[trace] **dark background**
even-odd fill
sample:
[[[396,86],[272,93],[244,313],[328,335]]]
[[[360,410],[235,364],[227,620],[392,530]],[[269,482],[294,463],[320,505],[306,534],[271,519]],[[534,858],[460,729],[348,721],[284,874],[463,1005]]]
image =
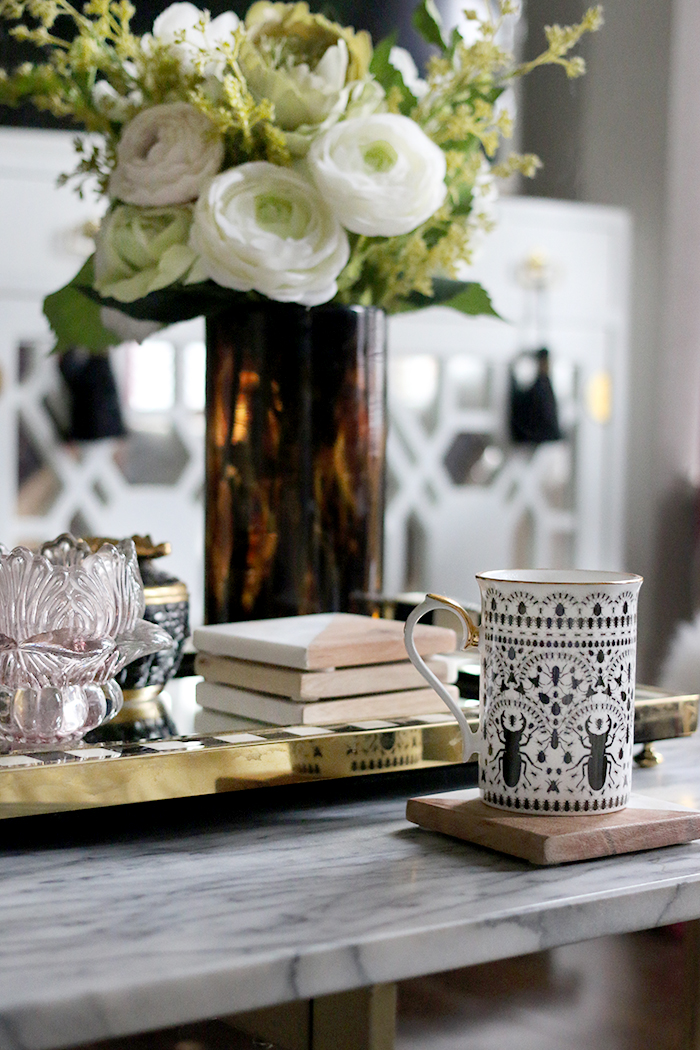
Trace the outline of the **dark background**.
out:
[[[534,72],[523,84],[520,108],[523,150],[537,152],[545,162],[545,167],[533,184],[524,186],[522,191],[566,199],[577,199],[577,137],[585,80],[568,81],[560,68],[546,68]],[[411,51],[420,68],[431,51],[411,27],[411,17],[415,4],[412,0],[333,0],[329,4],[311,1],[310,7],[343,24],[369,30],[375,43],[394,31],[397,35],[397,42]],[[524,42],[524,57],[532,57],[544,48],[543,26],[552,22],[567,23],[579,20],[587,5],[583,0],[528,0],[524,10],[524,19],[527,27]],[[16,109],[0,106],[0,125],[75,129],[70,120],[60,121],[27,105]],[[0,27],[0,67],[10,70],[23,61],[37,61],[37,51],[32,45],[18,44],[8,33],[11,23],[1,22]],[[137,11],[131,24],[138,35],[151,29],[154,20],[169,4],[169,0],[136,0]],[[207,7],[213,17],[227,10],[233,10],[242,17],[250,4],[248,0],[200,0],[198,6]],[[585,56],[588,42],[585,38],[578,52]],[[68,25],[67,19],[60,19],[55,30]],[[437,7],[444,9],[446,4],[437,0]]]
[[[373,4],[362,0],[336,0],[332,3],[315,3],[311,0],[310,8],[342,24],[368,30],[375,42],[396,30],[399,43],[410,50],[419,61],[426,57],[428,49],[412,28],[410,22],[414,4],[405,0],[381,0]],[[61,121],[28,105],[16,109],[0,106],[0,124],[18,126],[76,129],[70,120]],[[3,22],[0,26],[0,67],[10,71],[23,61],[37,61],[38,53],[35,46],[17,43],[7,32],[13,23]],[[132,22],[133,31],[139,35],[150,30],[155,18],[170,5],[169,0],[134,0],[137,10]],[[242,17],[253,0],[194,0],[197,6],[208,9],[213,17],[231,9]],[[56,23],[55,32],[67,31],[68,20],[63,18]],[[81,0],[77,0],[76,7],[81,8]]]

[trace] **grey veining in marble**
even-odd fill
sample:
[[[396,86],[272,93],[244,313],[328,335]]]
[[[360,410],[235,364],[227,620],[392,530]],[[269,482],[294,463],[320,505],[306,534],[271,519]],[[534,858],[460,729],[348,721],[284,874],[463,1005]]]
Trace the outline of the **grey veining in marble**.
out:
[[[404,821],[404,800],[327,806],[224,821],[213,830],[180,833],[162,828],[156,837],[90,845],[1,850],[2,930],[0,957],[0,1050],[62,1046],[450,968],[617,931],[655,926],[700,915],[700,843],[544,870],[419,829]],[[665,743],[665,765],[636,773],[635,791],[681,801],[700,797],[699,741]]]

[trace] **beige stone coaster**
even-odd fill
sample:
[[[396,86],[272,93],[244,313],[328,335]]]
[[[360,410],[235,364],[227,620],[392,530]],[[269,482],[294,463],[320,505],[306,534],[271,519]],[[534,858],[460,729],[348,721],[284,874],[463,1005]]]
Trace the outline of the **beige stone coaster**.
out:
[[[208,681],[257,691],[297,701],[316,701],[425,687],[425,680],[407,658],[401,661],[322,671],[305,671],[211,655],[203,652],[196,655],[195,673],[204,677]],[[426,659],[427,665],[441,681],[454,683],[458,669],[439,659]]]
[[[314,670],[384,663],[406,659],[402,622],[344,613],[322,613],[291,617],[204,626],[194,630],[193,641],[196,649],[210,654],[304,670]],[[414,631],[414,641],[421,656],[453,652],[457,644],[455,632],[449,628],[419,624]]]
[[[343,699],[318,701],[309,703],[289,700],[249,690],[205,681],[197,683],[196,698],[200,707],[258,720],[275,725],[331,725],[373,718],[407,718],[441,712],[449,719],[450,714],[442,701],[431,688],[402,690]],[[455,700],[459,699],[458,687],[449,684],[446,689]]]
[[[550,865],[627,853],[687,842],[700,837],[700,812],[644,796],[633,795],[627,808],[617,812],[590,815],[558,816],[527,815],[497,809],[482,802],[476,789],[410,799],[407,804],[406,818],[419,826],[521,858],[538,865]]]

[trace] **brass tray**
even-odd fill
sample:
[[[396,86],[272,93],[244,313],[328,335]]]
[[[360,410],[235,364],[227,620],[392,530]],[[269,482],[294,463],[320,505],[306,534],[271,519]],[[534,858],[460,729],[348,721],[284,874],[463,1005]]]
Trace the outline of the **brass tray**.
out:
[[[331,727],[273,727],[246,732],[226,732],[135,744],[80,745],[61,752],[16,752],[0,756],[0,819],[235,791],[261,787],[428,768],[460,763],[461,746],[457,723],[445,713],[409,719],[378,720]],[[638,685],[635,712],[635,742],[643,745],[660,739],[688,735],[697,728],[699,695],[676,696]],[[468,719],[477,721],[478,702],[465,701]]]

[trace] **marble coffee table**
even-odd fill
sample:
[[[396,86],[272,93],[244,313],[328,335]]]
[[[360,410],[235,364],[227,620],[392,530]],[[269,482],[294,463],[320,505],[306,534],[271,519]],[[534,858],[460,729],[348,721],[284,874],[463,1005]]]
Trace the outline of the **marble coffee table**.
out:
[[[363,988],[389,987],[400,979],[524,953],[605,934],[641,929],[700,917],[700,842],[630,855],[543,869],[422,830],[404,820],[405,798],[308,804],[248,813],[243,792],[224,805],[220,797],[211,818],[203,801],[184,820],[173,807],[147,809],[136,827],[113,830],[111,812],[65,815],[43,841],[17,835],[18,822],[4,822],[0,860],[2,912],[0,946],[0,1050],[60,1047],[302,1000],[318,1000]],[[663,765],[635,772],[634,791],[700,807],[700,739],[666,741]]]

